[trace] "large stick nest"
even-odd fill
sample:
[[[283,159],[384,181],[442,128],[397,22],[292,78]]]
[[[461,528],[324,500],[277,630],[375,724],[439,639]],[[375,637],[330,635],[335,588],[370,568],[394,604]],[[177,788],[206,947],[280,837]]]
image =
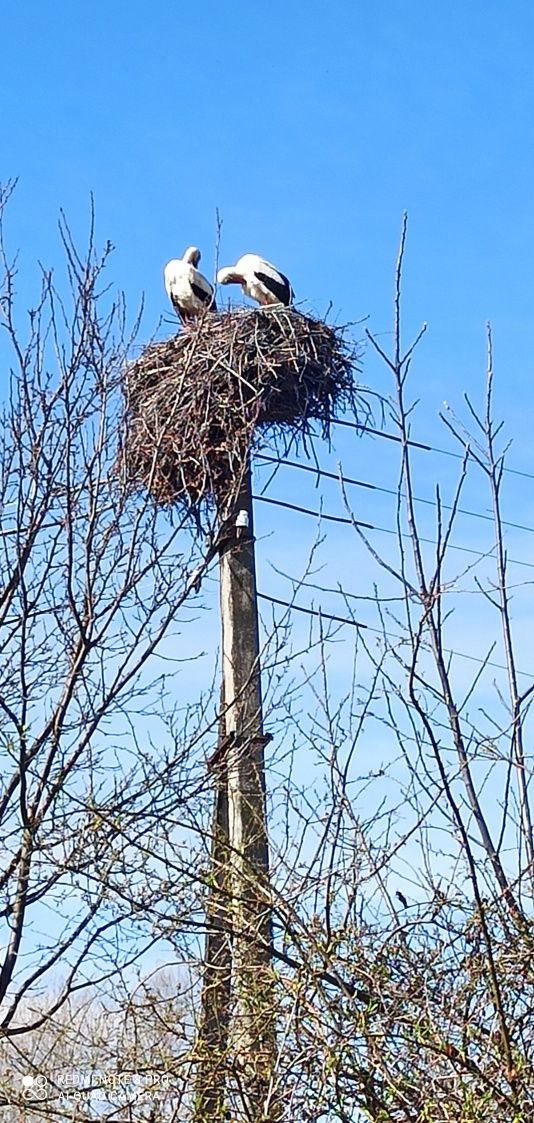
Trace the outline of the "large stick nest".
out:
[[[206,315],[196,326],[164,341],[150,344],[126,370],[124,382],[126,421],[123,461],[131,484],[148,488],[158,505],[181,504],[197,516],[204,504],[220,509],[232,503],[250,448],[266,445],[284,452],[292,442],[312,437],[318,421],[327,437],[333,416],[358,405],[355,346],[347,342],[343,331],[294,310],[278,307],[266,309],[241,309]]]

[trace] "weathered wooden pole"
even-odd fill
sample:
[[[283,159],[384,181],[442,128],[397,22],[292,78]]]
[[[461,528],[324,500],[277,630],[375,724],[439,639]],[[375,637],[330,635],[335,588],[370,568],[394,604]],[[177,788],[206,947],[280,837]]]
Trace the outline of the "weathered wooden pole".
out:
[[[232,1102],[243,1098],[246,1118],[254,1123],[279,1119],[272,1080],[276,1057],[275,1013],[271,961],[271,932],[268,848],[265,801],[264,746],[268,739],[263,732],[261,678],[250,472],[248,466],[237,499],[220,528],[220,586],[222,646],[222,680],[220,722],[217,748],[209,763],[215,785],[210,881],[206,913],[207,930],[201,1001],[201,1019],[196,1046],[197,1064],[194,1123],[216,1123],[225,1116],[230,1059],[234,1076]]]
[[[225,763],[228,793],[228,827],[232,905],[232,1008],[230,1038],[236,1083],[242,1091],[248,1119],[253,1123],[275,1118],[276,1113],[272,1092],[272,1080],[276,1057],[275,1012],[271,959],[271,918],[268,844],[266,820],[264,751],[266,740],[263,730],[259,637],[250,470],[247,466],[237,500],[227,521],[220,552],[220,589],[222,636],[222,669],[225,706],[226,738]]]

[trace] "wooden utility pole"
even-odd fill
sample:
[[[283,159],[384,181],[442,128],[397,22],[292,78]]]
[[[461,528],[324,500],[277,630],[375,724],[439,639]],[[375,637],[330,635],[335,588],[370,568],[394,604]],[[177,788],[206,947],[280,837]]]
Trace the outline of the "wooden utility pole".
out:
[[[220,586],[222,637],[222,668],[226,731],[225,766],[228,796],[229,867],[232,901],[232,1008],[230,1038],[235,1078],[245,1102],[248,1119],[255,1123],[276,1117],[272,1097],[272,1079],[276,1056],[275,1016],[271,956],[271,916],[268,845],[266,821],[264,750],[266,740],[263,731],[259,638],[250,471],[247,467],[237,500],[227,522],[220,553]]]
[[[218,746],[210,762],[215,788],[209,897],[206,912],[207,933],[202,991],[201,1020],[197,1042],[197,1069],[194,1123],[215,1123],[224,1118],[228,1077],[232,1074],[233,1101],[243,1100],[243,1116],[253,1123],[271,1123],[280,1117],[273,1096],[273,1077],[276,1058],[275,1010],[271,958],[271,917],[265,797],[264,745],[268,739],[263,732],[261,678],[250,470],[248,466],[237,499],[220,529],[220,588],[222,643],[222,681]]]

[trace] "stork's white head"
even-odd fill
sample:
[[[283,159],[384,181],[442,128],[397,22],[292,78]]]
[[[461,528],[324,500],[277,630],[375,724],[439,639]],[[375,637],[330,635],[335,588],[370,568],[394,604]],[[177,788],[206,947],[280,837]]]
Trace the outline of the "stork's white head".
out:
[[[198,265],[201,257],[201,251],[195,246],[188,247],[183,255],[183,261],[189,264],[192,264],[195,269]]]
[[[233,267],[224,267],[220,269],[217,274],[217,282],[222,285],[232,283],[242,284],[244,281],[244,277],[237,271],[235,266]]]

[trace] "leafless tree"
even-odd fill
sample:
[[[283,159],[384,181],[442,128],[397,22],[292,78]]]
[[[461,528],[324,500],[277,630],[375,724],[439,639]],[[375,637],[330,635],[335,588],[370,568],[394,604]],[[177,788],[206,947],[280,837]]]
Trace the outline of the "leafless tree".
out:
[[[493,364],[490,330],[485,401],[479,412],[468,397],[465,424],[448,407],[442,418],[460,453],[458,482],[448,497],[435,488],[435,530],[430,541],[417,496],[413,405],[408,398],[412,358],[425,330],[403,351],[401,332],[401,281],[407,224],[404,220],[396,274],[393,354],[389,355],[370,331],[367,338],[392,375],[391,432],[397,436],[400,458],[395,519],[396,551],[382,552],[352,512],[346,486],[342,483],[347,513],[355,528],[355,558],[364,550],[374,570],[371,590],[342,589],[347,619],[355,624],[354,675],[347,697],[336,703],[327,671],[332,648],[325,639],[314,681],[314,717],[299,738],[315,761],[315,802],[309,785],[291,793],[286,836],[294,843],[278,853],[275,909],[280,987],[280,1075],[289,1117],[410,1123],[422,1120],[527,1122],[534,1108],[534,1011],[531,774],[533,675],[520,675],[514,629],[522,621],[513,608],[502,494],[506,447],[492,415]],[[466,483],[478,472],[486,483],[494,517],[490,545],[458,564],[454,536],[463,507]],[[486,654],[467,663],[460,655],[467,645],[465,596],[477,597],[480,629],[489,636]],[[375,595],[375,631],[359,625],[351,593]],[[381,746],[371,766],[373,744]]]
[[[435,486],[433,533],[421,519],[417,479],[414,405],[409,399],[412,363],[422,334],[402,349],[401,287],[406,228],[404,223],[396,272],[392,354],[369,332],[369,346],[393,377],[389,424],[400,451],[393,518],[395,549],[382,550],[351,508],[348,485],[340,479],[357,559],[368,559],[369,586],[340,588],[337,620],[309,605],[309,633],[296,638],[296,614],[275,605],[264,621],[262,656],[266,727],[272,735],[268,765],[273,970],[278,1053],[269,1096],[288,1123],[322,1119],[349,1123],[525,1123],[533,1117],[534,1058],[533,887],[534,854],[530,792],[533,682],[518,661],[503,489],[505,444],[492,415],[492,353],[490,332],[485,404],[444,412],[445,433],[459,452],[457,482],[448,495]],[[3,1070],[40,1078],[49,1050],[63,1040],[62,1066],[87,1065],[93,1087],[101,1070],[163,1076],[172,1072],[172,1097],[138,1101],[115,1092],[99,1109],[106,1119],[187,1120],[194,1108],[195,1023],[200,1017],[200,936],[227,950],[231,936],[225,870],[211,867],[210,798],[199,762],[206,736],[216,739],[205,707],[175,710],[155,655],[181,652],[173,638],[180,609],[212,555],[199,552],[180,523],[157,514],[147,498],[129,491],[115,469],[120,449],[119,376],[129,352],[122,307],[100,288],[105,255],[79,258],[63,226],[73,301],[69,311],[48,274],[23,348],[14,312],[15,271],[4,251],[3,314],[15,360],[1,456],[3,573],[0,628],[4,786],[2,798],[2,908],[7,946],[0,982],[3,1005]],[[493,517],[491,545],[458,556],[456,534],[468,487],[478,476],[487,486]],[[31,1081],[15,1096],[6,1075],[1,1089],[15,1119],[73,1117],[74,1110],[48,1082],[46,1102]],[[231,1119],[247,1120],[247,1097],[230,1038],[214,1069]],[[159,940],[176,954],[180,985],[151,989],[141,960]],[[466,597],[475,598],[488,642],[485,656],[464,660]],[[292,606],[312,587],[316,605],[327,592],[314,575],[316,544],[306,572],[293,582]],[[341,650],[347,670],[342,691],[331,672],[332,656]],[[206,890],[216,884],[216,907],[206,909]],[[88,1098],[75,1109],[88,1118]],[[92,1002],[92,1021],[80,1015]]]
[[[187,1061],[188,1028],[186,1008],[180,999],[181,983],[175,972],[159,969],[141,981],[130,977],[127,986],[117,979],[113,996],[89,992],[66,999],[56,1013],[26,1035],[23,1050],[15,1051],[5,1039],[0,1052],[1,1081],[6,1103],[2,1114],[7,1123],[36,1123],[44,1118],[49,1120],[98,1118],[102,1120],[157,1121],[169,1119],[184,1098],[188,1068]],[[43,1010],[51,1003],[48,995],[41,1003]]]
[[[205,801],[204,737],[211,719],[195,706],[178,705],[167,681],[192,650],[178,649],[177,637],[186,620],[181,607],[195,593],[212,556],[189,532],[182,519],[164,517],[146,494],[135,492],[120,473],[123,406],[119,383],[138,325],[128,332],[124,304],[106,285],[105,272],[110,246],[98,253],[92,226],[87,253],[79,256],[64,220],[59,225],[66,259],[68,286],[43,271],[39,298],[24,328],[17,300],[17,268],[1,238],[3,356],[7,339],[12,357],[0,438],[1,567],[0,616],[0,753],[2,758],[0,911],[3,949],[0,970],[1,1031],[15,1058],[26,1055],[27,1075],[38,1075],[31,1054],[40,1027],[48,1033],[68,1003],[81,1002],[84,991],[125,987],[135,964],[154,956],[166,920],[180,932],[180,916],[193,917],[202,897],[202,874],[195,860],[195,841],[181,851],[176,835],[190,828],[200,853],[204,851],[196,820]],[[0,195],[2,221],[10,189]]]

